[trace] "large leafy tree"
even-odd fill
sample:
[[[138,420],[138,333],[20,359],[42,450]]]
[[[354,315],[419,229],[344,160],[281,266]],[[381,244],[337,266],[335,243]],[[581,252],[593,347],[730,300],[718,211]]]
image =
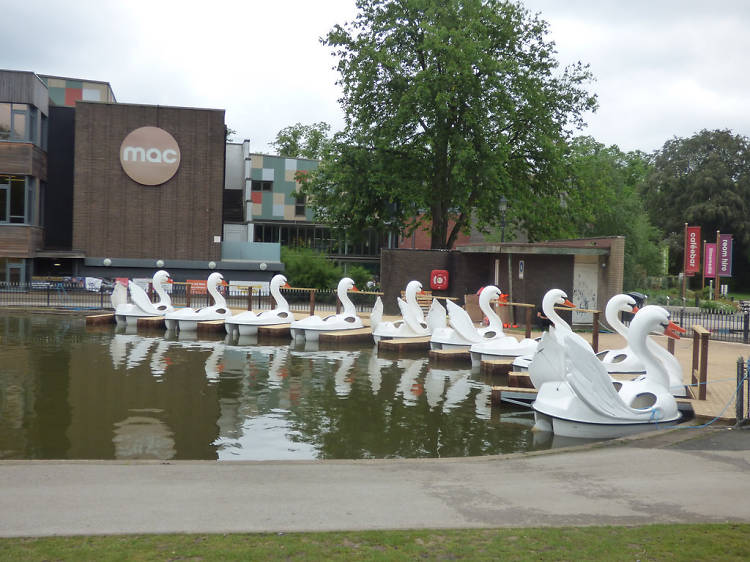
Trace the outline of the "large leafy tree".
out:
[[[658,274],[661,267],[660,246],[662,234],[649,220],[639,190],[651,167],[649,156],[639,151],[624,153],[615,145],[607,147],[590,137],[577,137],[572,143],[569,157],[570,173],[564,198],[568,224],[573,228],[575,236],[625,236],[624,284],[628,288],[637,288],[645,276]]]
[[[299,123],[284,128],[277,133],[275,141],[271,145],[277,150],[280,155],[295,158],[299,158],[320,159],[329,141],[330,125],[324,122],[318,122],[311,125],[306,125]]]
[[[323,40],[337,58],[346,128],[331,146],[327,157],[305,187],[323,213],[318,218],[347,229],[384,223],[401,232],[418,227],[421,220],[430,225],[432,248],[452,248],[459,232],[468,230],[473,223],[481,228],[499,225],[498,199],[504,194],[510,202],[511,218],[534,239],[556,234],[561,223],[546,218],[540,200],[557,210],[563,173],[561,162],[571,131],[582,125],[582,113],[595,108],[595,99],[583,87],[591,79],[588,69],[580,63],[559,71],[554,44],[546,40],[547,24],[518,4],[499,0],[357,0],[358,14],[354,22],[333,28]]]
[[[735,235],[735,271],[746,283],[748,272],[747,264],[750,257],[750,155],[750,141],[746,137],[734,134],[728,130],[703,130],[689,138],[675,138],[667,141],[661,149],[655,153],[654,166],[644,185],[643,194],[652,222],[666,232],[673,247],[671,253],[676,259],[672,266],[677,270],[681,269],[683,230],[685,223],[702,227],[704,237],[710,241],[714,240],[716,230]]]

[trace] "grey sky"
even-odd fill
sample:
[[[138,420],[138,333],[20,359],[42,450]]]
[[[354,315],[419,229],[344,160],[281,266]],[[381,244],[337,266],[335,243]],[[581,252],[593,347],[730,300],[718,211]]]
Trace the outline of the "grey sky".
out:
[[[43,0],[14,1],[3,7],[4,32],[0,36],[0,68],[31,70],[37,73],[109,81],[119,102],[225,108],[227,125],[239,132],[234,139],[250,138],[252,151],[268,152],[277,131],[289,124],[328,121],[335,131],[343,125],[333,57],[317,40],[337,24],[354,19],[354,0],[216,0],[212,3],[189,0],[78,0],[66,3]],[[562,66],[577,61],[588,63],[597,79],[589,88],[599,95],[599,111],[586,117],[589,127],[583,132],[606,144],[617,144],[624,150],[652,151],[674,136],[686,137],[702,129],[728,128],[736,133],[750,136],[750,75],[746,58],[750,48],[750,0],[524,0],[526,7],[548,21]]]

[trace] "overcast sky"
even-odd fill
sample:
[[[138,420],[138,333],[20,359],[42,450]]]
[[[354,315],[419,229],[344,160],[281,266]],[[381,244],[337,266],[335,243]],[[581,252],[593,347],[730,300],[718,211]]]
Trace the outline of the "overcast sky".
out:
[[[76,0],[72,2],[45,0],[9,1],[2,7],[3,31],[0,35],[0,68],[110,82],[119,102],[226,109],[226,124],[237,131],[235,140],[250,139],[252,152],[272,152],[268,145],[281,128],[296,123],[330,122],[335,131],[343,127],[333,56],[319,41],[335,24],[350,21],[355,17],[354,0],[215,0],[211,2],[160,0]],[[599,111],[586,117],[589,125],[583,132],[608,145],[616,144],[622,149],[652,151],[674,136],[687,137],[702,129],[727,128],[738,134],[750,136],[750,74],[747,61],[750,48],[750,0],[523,0],[526,7],[548,21],[562,66],[579,61],[589,64],[597,80],[588,87],[599,96]]]

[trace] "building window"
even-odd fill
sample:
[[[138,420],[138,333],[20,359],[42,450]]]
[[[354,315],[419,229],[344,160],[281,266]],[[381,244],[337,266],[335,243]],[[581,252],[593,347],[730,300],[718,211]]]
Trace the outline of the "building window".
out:
[[[252,191],[265,191],[269,192],[273,191],[273,181],[268,181],[252,180],[251,187]]]
[[[22,176],[16,176],[0,175],[0,223],[17,223],[22,224],[26,222],[26,179]]]
[[[9,103],[0,103],[0,141],[13,141],[30,142],[39,145],[38,122],[38,116],[39,110],[35,107],[27,104]]]
[[[243,222],[243,190],[224,189],[223,194],[223,222]]]
[[[14,258],[0,258],[0,282],[5,283],[18,284],[23,282],[25,277],[25,260]]]
[[[296,195],[295,212],[295,216],[305,216],[306,204],[306,195]]]

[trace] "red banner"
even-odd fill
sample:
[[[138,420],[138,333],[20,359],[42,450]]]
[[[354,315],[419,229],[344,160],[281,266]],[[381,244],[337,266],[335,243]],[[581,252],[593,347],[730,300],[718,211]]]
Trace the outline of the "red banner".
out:
[[[717,249],[718,258],[717,265],[717,274],[721,277],[732,277],[732,234],[721,234],[719,237],[719,246]]]
[[[694,274],[700,272],[700,233],[701,227],[697,226],[691,227],[687,226],[685,230],[684,268],[684,273],[688,275]]]
[[[716,243],[706,243],[704,246],[704,277],[709,278],[715,277],[716,267]]]

